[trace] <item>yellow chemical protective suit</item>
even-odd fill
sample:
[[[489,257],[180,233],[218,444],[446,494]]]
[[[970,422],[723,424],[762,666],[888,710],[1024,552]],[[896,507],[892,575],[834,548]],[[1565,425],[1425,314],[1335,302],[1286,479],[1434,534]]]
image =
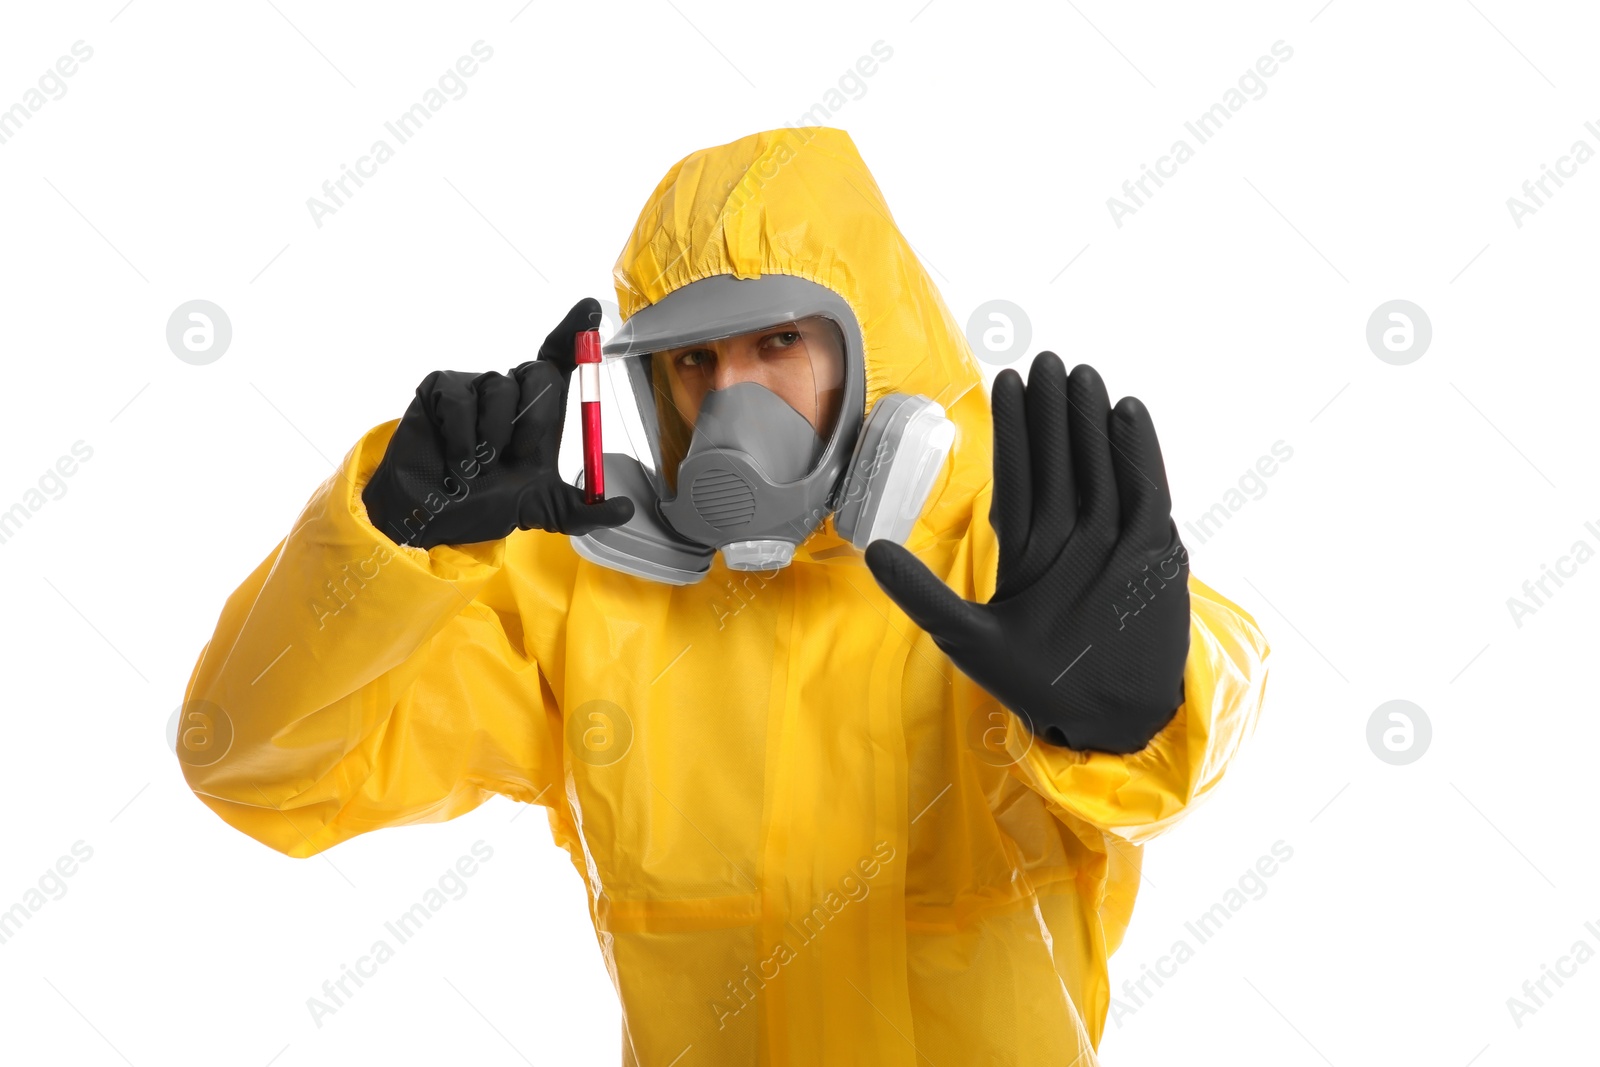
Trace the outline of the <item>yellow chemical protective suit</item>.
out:
[[[1143,751],[1128,757],[1050,747],[1031,738],[880,591],[859,554],[827,523],[800,548],[792,565],[764,575],[729,571],[718,558],[704,582],[682,587],[644,581],[579,559],[563,535],[523,530],[499,542],[420,549],[396,546],[368,522],[360,495],[397,423],[372,429],[314,495],[288,534],[229,599],[186,692],[227,733],[225,757],[185,760],[190,786],[223,820],[277,850],[301,858],[377,828],[454,818],[497,794],[547,807],[550,827],[587,887],[598,943],[622,1003],[624,1065],[872,1065],[878,1067],[1092,1064],[1109,1005],[1107,962],[1130,922],[1143,845],[1213,787],[1259,713],[1268,648],[1248,614],[1191,577],[1192,621],[1183,708]],[[865,339],[867,410],[889,391],[928,395],[959,425],[956,446],[906,544],[961,596],[986,601],[994,589],[998,545],[990,523],[992,423],[985,389],[963,334],[892,219],[883,197],[846,133],[812,127],[762,133],[685,157],[659,182],[615,268],[624,317],[707,275],[797,274],[835,290],[853,306]]]

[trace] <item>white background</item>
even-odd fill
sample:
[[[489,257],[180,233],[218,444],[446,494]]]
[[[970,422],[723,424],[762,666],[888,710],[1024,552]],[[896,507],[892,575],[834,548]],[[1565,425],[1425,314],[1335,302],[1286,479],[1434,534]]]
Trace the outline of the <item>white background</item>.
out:
[[[225,597],[278,540],[311,491],[365,428],[399,414],[427,370],[507,368],[524,358],[579,295],[610,296],[609,271],[642,203],[665,169],[687,152],[799,120],[880,39],[894,54],[828,122],[850,132],[958,320],[992,298],[1025,308],[1034,339],[1149,403],[1162,436],[1180,524],[1198,519],[1281,439],[1294,456],[1204,545],[1185,529],[1197,574],[1256,614],[1275,648],[1261,727],[1214,796],[1147,852],[1147,878],[1112,980],[1136,979],[1280,839],[1294,856],[1177,974],[1106,1029],[1105,1063],[1494,1064],[1592,1061],[1600,960],[1587,964],[1519,1027],[1505,1003],[1600,921],[1593,807],[1597,727],[1593,672],[1600,562],[1586,564],[1518,627],[1505,603],[1600,521],[1593,469],[1598,160],[1516,227],[1505,202],[1600,120],[1599,21],[1587,6],[1479,1],[1202,4],[806,3],[652,0],[601,14],[585,4],[341,5],[100,0],[0,12],[0,108],[12,105],[79,39],[95,53],[0,151],[0,349],[4,354],[0,511],[17,502],[80,439],[94,454],[0,551],[6,682],[0,908],[14,904],[78,840],[94,854],[0,951],[0,1059],[84,1064],[617,1063],[620,1021],[575,874],[537,814],[499,800],[453,823],[367,835],[310,861],[290,861],[228,829],[187,791],[163,732]],[[319,1029],[305,1005],[480,838],[494,855],[446,909]],[[415,139],[318,229],[305,204],[481,38],[495,54]],[[1105,205],[1281,39],[1294,57],[1120,229]],[[1402,367],[1379,361],[1364,340],[1372,310],[1397,297],[1425,308],[1435,335],[1423,358]],[[196,297],[224,307],[235,338],[217,363],[191,367],[166,347],[167,316]],[[1410,766],[1386,765],[1367,747],[1367,719],[1389,699],[1413,700],[1432,721],[1432,747]]]

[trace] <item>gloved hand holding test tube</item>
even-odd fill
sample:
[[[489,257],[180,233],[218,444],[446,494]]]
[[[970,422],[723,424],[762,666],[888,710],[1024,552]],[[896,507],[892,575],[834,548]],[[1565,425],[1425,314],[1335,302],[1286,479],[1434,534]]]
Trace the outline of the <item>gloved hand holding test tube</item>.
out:
[[[629,522],[635,507],[624,494],[605,500],[601,456],[598,381],[600,350],[597,332],[586,327],[600,318],[600,304],[591,297],[578,301],[540,346],[537,356],[507,372],[435,371],[422,381],[361,496],[371,523],[397,542],[426,550],[441,544],[477,543],[503,538],[515,530],[538,529],[572,535]],[[567,482],[557,469],[571,376],[577,369],[581,382],[588,491]]]

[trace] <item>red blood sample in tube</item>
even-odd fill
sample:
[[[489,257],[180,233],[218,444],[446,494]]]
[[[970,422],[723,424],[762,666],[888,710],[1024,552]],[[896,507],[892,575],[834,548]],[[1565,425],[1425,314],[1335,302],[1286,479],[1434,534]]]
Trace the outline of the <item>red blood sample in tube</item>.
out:
[[[604,500],[604,470],[602,451],[599,373],[601,360],[601,346],[598,330],[591,329],[578,332],[575,339],[575,363],[579,380],[584,462],[584,496],[587,503],[597,503]]]

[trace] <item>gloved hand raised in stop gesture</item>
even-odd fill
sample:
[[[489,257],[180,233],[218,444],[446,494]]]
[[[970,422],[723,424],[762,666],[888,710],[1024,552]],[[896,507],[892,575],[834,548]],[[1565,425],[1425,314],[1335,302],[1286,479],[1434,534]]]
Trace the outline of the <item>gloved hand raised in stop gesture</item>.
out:
[[[997,586],[989,603],[964,601],[902,546],[880,539],[866,549],[866,561],[882,588],[960,669],[1051,744],[1116,753],[1138,752],[1168,723],[1181,703],[1189,636],[1188,559],[1171,517],[1171,500],[1157,437],[1149,412],[1137,398],[1125,397],[1112,410],[1103,381],[1093,368],[1081,364],[1068,376],[1058,356],[1046,351],[1035,359],[1026,388],[1015,370],[1004,370],[993,385],[994,481],[990,518],[999,542]]]
[[[570,378],[575,366],[574,341],[578,331],[599,326],[601,310],[597,300],[587,297],[576,304],[542,344],[537,359],[518,366],[510,374],[434,371],[419,385],[362,497],[373,525],[396,542],[423,547],[499,540],[515,530],[536,528],[573,535],[627,522],[633,514],[632,502],[623,496],[586,504],[582,490],[563,480],[556,469]]]

